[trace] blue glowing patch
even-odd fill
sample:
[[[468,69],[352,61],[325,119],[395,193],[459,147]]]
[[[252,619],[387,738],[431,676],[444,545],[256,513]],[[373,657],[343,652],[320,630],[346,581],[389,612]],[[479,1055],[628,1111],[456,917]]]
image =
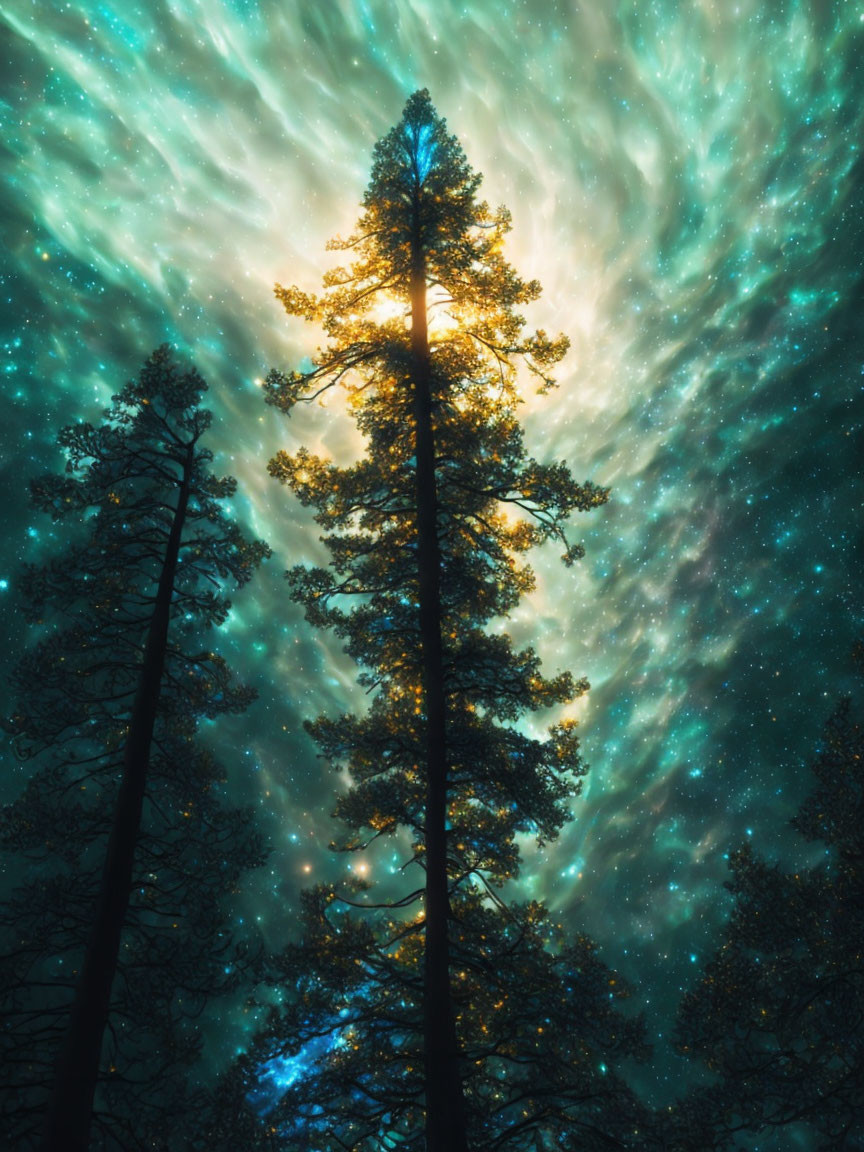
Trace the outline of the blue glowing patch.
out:
[[[311,1067],[335,1045],[337,1037],[331,1034],[310,1040],[298,1053],[292,1056],[277,1056],[263,1063],[259,1069],[258,1085],[248,1096],[249,1102],[262,1117],[272,1110],[289,1089],[308,1072]]]
[[[432,125],[426,124],[419,126],[407,125],[408,152],[420,183],[426,179],[431,169],[434,156],[437,146],[432,138],[433,134]]]
[[[349,1007],[343,1007],[338,1014],[339,1023],[334,1022],[331,1032],[308,1041],[298,1052],[291,1056],[276,1056],[258,1066],[258,1086],[247,1094],[249,1102],[261,1116],[266,1116],[297,1081],[312,1073],[315,1065],[331,1051],[344,1043],[344,1035],[350,1014]]]

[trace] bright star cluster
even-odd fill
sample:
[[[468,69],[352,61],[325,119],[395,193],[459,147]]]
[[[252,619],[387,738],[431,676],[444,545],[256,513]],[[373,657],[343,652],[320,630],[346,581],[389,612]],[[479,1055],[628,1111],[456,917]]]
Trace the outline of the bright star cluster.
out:
[[[276,944],[290,934],[295,896],[304,883],[347,870],[330,852],[332,795],[337,787],[302,730],[302,719],[364,705],[336,640],[312,631],[287,597],[280,573],[291,564],[325,559],[314,523],[265,472],[269,456],[302,444],[345,461],[361,448],[338,402],[286,419],[263,405],[259,383],[270,366],[290,367],[314,350],[317,334],[285,319],[271,294],[275,280],[314,290],[332,259],[324,243],[356,220],[375,141],[398,119],[406,96],[425,86],[484,179],[483,194],[513,211],[509,259],[545,290],[529,322],[572,338],[558,390],[523,407],[531,450],[613,490],[609,506],[584,518],[585,561],[565,570],[551,548],[537,556],[538,588],[508,624],[515,637],[542,652],[547,672],[569,668],[594,686],[579,712],[591,771],[570,827],[542,851],[525,844],[524,889],[597,938],[606,960],[637,985],[657,1038],[668,1032],[676,998],[710,948],[724,913],[725,856],[745,839],[769,854],[801,852],[786,823],[808,787],[806,764],[823,721],[845,686],[849,647],[861,628],[864,293],[864,9],[858,0],[715,0],[579,3],[575,0],[332,0],[128,0],[48,4],[11,0],[0,9],[3,220],[2,313],[2,555],[3,651],[12,661],[27,638],[14,589],[18,561],[48,555],[62,533],[27,507],[26,478],[59,463],[52,441],[60,424],[97,415],[154,346],[169,340],[210,380],[217,466],[239,478],[238,516],[274,546],[274,560],[237,599],[219,645],[261,697],[249,713],[212,728],[239,800],[257,803],[275,848],[269,866],[248,881],[239,912]],[[399,867],[391,847],[351,865],[374,881]],[[26,774],[5,752],[4,796],[15,794]],[[242,1024],[224,1015],[224,1052],[242,1044]],[[655,1077],[669,1076],[661,1038]]]

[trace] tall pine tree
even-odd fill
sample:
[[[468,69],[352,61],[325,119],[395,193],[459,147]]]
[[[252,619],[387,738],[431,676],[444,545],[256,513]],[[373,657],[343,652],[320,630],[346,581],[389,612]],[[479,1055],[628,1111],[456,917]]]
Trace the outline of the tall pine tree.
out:
[[[539,284],[521,280],[501,254],[510,216],[478,200],[479,180],[423,90],[409,98],[400,123],[375,146],[371,180],[355,235],[333,243],[353,261],[326,274],[323,295],[276,287],[287,313],[321,324],[328,338],[307,371],[269,374],[266,397],[285,411],[341,382],[368,450],[362,460],[346,469],[301,450],[272,459],[269,470],[314,509],[332,558],[329,568],[290,571],[292,593],[314,625],[334,629],[361,668],[360,683],[374,695],[366,715],[317,720],[310,728],[329,762],[348,769],[352,783],[336,809],[351,830],[342,848],[358,850],[383,835],[407,832],[419,881],[377,926],[345,914],[344,900],[326,889],[310,896],[303,944],[286,956],[287,1014],[254,1049],[238,1079],[247,1091],[258,1063],[287,1044],[301,1064],[300,1040],[339,1034],[322,1076],[335,1078],[297,1113],[301,1088],[269,1123],[293,1147],[372,1149],[397,1139],[436,1152],[507,1144],[505,1111],[524,1100],[525,1140],[539,1139],[541,1075],[523,1090],[515,1086],[520,1062],[533,1062],[544,1030],[537,1020],[527,1049],[525,1024],[503,1010],[518,982],[519,963],[553,966],[540,912],[504,905],[496,890],[518,873],[518,834],[553,839],[565,820],[583,768],[572,721],[557,724],[544,741],[515,725],[524,713],[573,700],[588,686],[567,673],[545,680],[533,649],[519,650],[489,622],[508,614],[535,581],[520,555],[544,541],[558,541],[568,565],[582,553],[564,535],[567,518],[605,502],[606,490],[574,481],[564,463],[542,464],[527,456],[517,418],[517,365],[524,364],[545,392],[568,342],[525,330],[518,308],[539,296]],[[475,992],[483,978],[500,992],[492,1001],[512,1026],[498,1035],[489,1018],[478,1021]],[[599,1084],[607,1071],[600,1057],[581,1081],[584,1100],[611,1096]],[[569,1066],[588,1069],[593,1039],[585,1019],[581,1053]],[[609,1045],[632,1050],[637,1040],[619,1020]],[[572,999],[582,1005],[591,981],[577,979]],[[333,1015],[333,990],[353,994]],[[482,929],[490,900],[497,919]],[[571,1075],[570,1114],[579,1092]]]
[[[57,557],[24,572],[23,589],[43,633],[13,674],[14,712],[7,722],[22,758],[40,758],[22,797],[3,813],[3,844],[30,860],[32,872],[3,914],[15,940],[6,961],[3,1057],[8,1069],[4,1107],[19,1147],[30,1146],[47,1105],[40,1150],[82,1152],[90,1146],[91,1118],[101,1072],[94,1137],[99,1147],[143,1148],[142,1077],[164,1078],[174,1063],[193,1057],[198,1045],[190,1022],[212,990],[231,987],[231,966],[242,960],[222,922],[220,903],[244,869],[260,862],[263,851],[247,814],[225,810],[218,799],[222,771],[193,741],[199,718],[245,709],[255,694],[234,685],[222,657],[198,648],[197,630],[224,620],[230,604],[220,589],[226,580],[241,587],[270,550],[263,543],[247,541],[222,507],[237,485],[210,473],[211,452],[200,443],[211,417],[199,405],[206,384],[195,370],[181,371],[163,346],[148,359],[138,378],[116,395],[102,425],[71,425],[58,438],[68,457],[65,474],[45,476],[31,486],[35,503],[56,518],[78,522],[77,539]]]

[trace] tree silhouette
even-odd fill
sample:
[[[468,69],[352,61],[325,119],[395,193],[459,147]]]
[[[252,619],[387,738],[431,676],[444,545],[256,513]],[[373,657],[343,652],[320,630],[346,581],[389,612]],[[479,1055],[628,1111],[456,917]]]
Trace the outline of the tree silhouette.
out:
[[[675,1116],[675,1148],[724,1149],[735,1147],[738,1133],[765,1132],[803,1123],[816,1133],[823,1152],[851,1152],[864,1147],[864,779],[864,732],[847,698],[829,719],[812,768],[818,783],[792,823],[808,840],[825,842],[829,860],[820,866],[789,873],[765,861],[747,846],[733,855],[730,862],[735,905],[720,948],[706,967],[698,986],[683,999],[678,1028],[679,1048],[704,1062],[717,1080],[682,1102]]]
[[[423,90],[409,98],[400,123],[375,145],[372,174],[357,232],[331,246],[351,254],[352,264],[327,273],[321,296],[276,286],[287,313],[321,323],[328,339],[307,370],[269,374],[266,398],[285,411],[341,382],[368,450],[359,462],[345,469],[305,451],[279,454],[268,466],[316,515],[332,558],[329,568],[291,570],[292,593],[314,625],[334,629],[362,669],[359,682],[375,695],[366,715],[317,720],[310,728],[327,760],[350,771],[351,784],[335,812],[351,829],[342,848],[359,851],[386,834],[410,837],[409,862],[423,871],[415,890],[396,899],[406,922],[343,930],[388,955],[404,932],[411,938],[411,1029],[418,1034],[414,1011],[422,1012],[421,1039],[407,1075],[397,1074],[400,1096],[412,1095],[414,1111],[403,1120],[406,1134],[423,1114],[428,1152],[466,1152],[466,1125],[479,1132],[480,1097],[464,1098],[473,1077],[471,1011],[460,1009],[460,951],[481,892],[489,898],[518,871],[517,834],[534,832],[542,841],[557,835],[583,770],[572,720],[557,724],[544,741],[514,726],[524,713],[574,699],[588,687],[567,673],[545,680],[533,650],[515,651],[508,636],[485,626],[510,611],[534,581],[520,554],[545,541],[558,540],[568,564],[582,554],[564,535],[569,515],[603,504],[608,493],[590,483],[577,484],[564,463],[542,464],[528,457],[517,417],[517,363],[525,363],[543,392],[553,384],[550,372],[567,348],[566,339],[526,333],[518,307],[539,296],[539,284],[521,280],[501,255],[510,217],[503,208],[494,213],[476,196],[480,182]],[[333,1135],[334,1146],[373,1147],[393,1102],[367,1083],[356,1101],[364,1119]],[[379,1066],[374,1043],[358,1057]],[[332,1026],[323,992],[317,1006]],[[411,921],[408,910],[415,901],[423,905]],[[385,970],[375,984],[385,996]],[[518,924],[528,913],[509,911]]]
[[[301,941],[285,950],[276,963],[285,1001],[221,1086],[222,1115],[210,1140],[214,1148],[341,1150],[397,1148],[420,1152],[426,1147],[422,918],[401,918],[397,909],[378,921],[357,913],[332,887],[321,886],[304,894]],[[453,999],[462,1058],[467,1141],[473,1152],[561,1149],[648,1149],[651,1120],[613,1069],[616,1062],[645,1054],[642,1020],[622,1017],[619,1006],[629,993],[621,980],[598,959],[593,943],[582,935],[569,942],[541,904],[497,905],[484,899],[480,890],[463,887],[452,900]]]
[[[224,811],[218,797],[222,771],[193,741],[198,719],[244,709],[255,694],[233,684],[222,657],[196,648],[195,630],[224,620],[230,604],[219,591],[225,579],[242,586],[270,550],[262,542],[249,542],[221,508],[236,482],[210,474],[211,453],[199,443],[211,419],[198,405],[206,385],[195,370],[181,371],[163,346],[114,400],[101,425],[78,424],[61,430],[59,441],[69,457],[65,474],[44,477],[31,486],[35,503],[56,518],[78,522],[77,538],[59,557],[24,572],[24,591],[44,633],[13,673],[14,711],[7,723],[21,757],[39,756],[41,764],[18,801],[3,813],[3,843],[29,860],[34,873],[12,898],[3,920],[17,935],[6,961],[4,1059],[9,1067],[7,1107],[22,1147],[45,1108],[44,1086],[53,1080],[40,1149],[77,1152],[87,1149],[102,1048],[103,1082],[95,1118],[104,1146],[143,1147],[139,1106],[121,1102],[140,1095],[143,1068],[160,1077],[196,1053],[193,1020],[210,992],[232,987],[231,966],[241,958],[223,924],[218,904],[243,870],[261,861],[261,847],[247,813]]]

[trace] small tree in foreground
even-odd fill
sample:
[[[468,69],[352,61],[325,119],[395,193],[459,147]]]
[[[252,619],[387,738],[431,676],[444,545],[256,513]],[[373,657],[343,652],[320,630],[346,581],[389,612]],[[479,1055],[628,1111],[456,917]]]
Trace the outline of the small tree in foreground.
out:
[[[678,1028],[679,1048],[704,1062],[716,1076],[715,1083],[684,1100],[675,1112],[673,1147],[690,1151],[741,1147],[749,1134],[792,1130],[787,1126],[802,1125],[817,1137],[814,1147],[826,1152],[850,1152],[864,1148],[864,730],[847,698],[829,719],[812,769],[818,783],[792,823],[809,841],[823,841],[829,851],[826,864],[790,873],[766,862],[746,846],[731,858],[734,909],[719,950],[705,968],[700,984],[683,999]]]
[[[540,907],[507,905],[497,892],[519,872],[518,835],[555,838],[583,773],[573,721],[563,721],[539,739],[516,724],[528,712],[571,701],[588,687],[567,672],[546,680],[534,650],[517,651],[506,634],[486,626],[510,612],[535,581],[521,554],[545,541],[558,541],[569,564],[582,553],[564,535],[569,515],[602,505],[606,490],[574,481],[565,463],[541,464],[527,456],[518,420],[517,364],[524,363],[545,392],[567,340],[526,333],[518,308],[539,296],[539,285],[521,280],[501,255],[510,217],[478,200],[478,177],[423,90],[409,98],[400,123],[375,146],[372,175],[356,234],[332,245],[350,254],[352,265],[327,273],[323,295],[276,288],[288,313],[321,323],[328,339],[308,370],[268,376],[267,398],[285,411],[341,382],[367,447],[363,459],[344,468],[302,450],[272,459],[269,470],[314,509],[332,558],[329,568],[290,571],[292,593],[314,626],[332,628],[361,667],[360,683],[374,695],[365,715],[318,719],[310,728],[326,759],[351,775],[335,813],[349,828],[340,848],[359,853],[389,835],[405,848],[404,886],[378,915],[359,912],[370,896],[322,889],[308,896],[302,941],[283,960],[285,1007],[234,1074],[235,1100],[252,1093],[261,1070],[291,1086],[259,1137],[287,1149],[426,1148],[428,1152],[511,1147],[588,1147],[586,1129],[609,1130],[596,1146],[615,1147],[611,1132],[626,1123],[625,1095],[605,1061],[639,1048],[638,1033],[610,1010],[621,985],[597,962],[588,942],[562,946]]]
[[[176,1071],[193,1060],[200,1044],[195,1021],[210,994],[233,987],[243,954],[227,929],[221,903],[244,870],[261,862],[262,850],[248,813],[225,809],[219,795],[224,774],[194,739],[199,719],[246,708],[253,692],[234,686],[222,657],[199,647],[195,631],[224,620],[229,604],[220,591],[224,580],[242,586],[269,551],[265,544],[248,542],[222,509],[236,482],[210,474],[211,453],[199,443],[211,420],[198,404],[206,386],[196,370],[180,371],[164,346],[148,359],[138,379],[119,392],[101,425],[78,424],[60,432],[68,460],[65,474],[44,477],[32,485],[34,503],[57,519],[78,522],[77,537],[59,556],[24,572],[23,589],[43,633],[13,674],[14,711],[7,722],[22,758],[38,757],[36,770],[20,798],[2,813],[2,843],[27,863],[27,876],[2,913],[10,944],[3,959],[3,1116],[16,1147],[33,1147],[60,1152],[82,1152],[91,1147],[170,1147],[147,1138],[165,1127],[160,1109],[183,1111],[191,1104]]]

